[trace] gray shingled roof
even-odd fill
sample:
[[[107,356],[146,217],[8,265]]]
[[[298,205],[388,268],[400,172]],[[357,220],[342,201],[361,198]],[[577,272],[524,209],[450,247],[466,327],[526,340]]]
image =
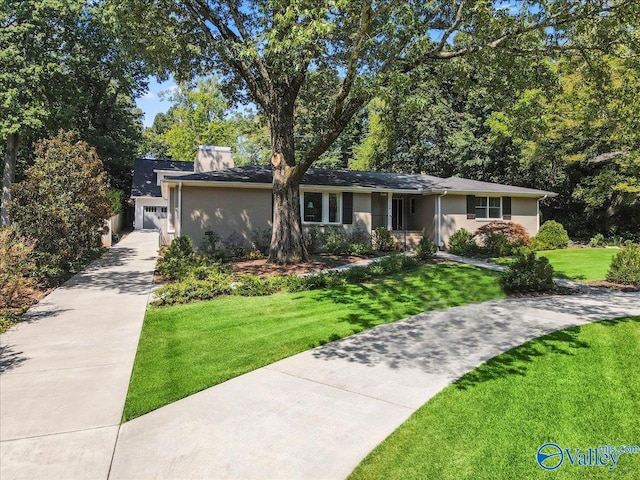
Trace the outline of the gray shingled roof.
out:
[[[302,180],[302,185],[373,188],[382,188],[400,190],[420,190],[437,188],[441,178],[424,175],[417,175],[361,171],[318,169],[309,169],[305,174]],[[180,176],[179,179],[183,181],[194,181],[272,184],[272,171],[270,166],[245,166],[217,171]],[[178,177],[167,177],[167,179],[177,179]]]
[[[157,183],[157,176],[154,170],[194,171],[194,162],[189,162],[166,160],[144,159],[139,159],[135,161],[134,169],[134,173],[132,182],[131,197],[161,197],[161,188]]]
[[[441,191],[477,193],[504,193],[538,195],[555,195],[554,193],[533,189],[465,179],[456,177],[451,177],[446,179],[425,175],[344,170],[310,169],[305,174],[302,181],[303,185],[367,188],[378,188],[392,190],[414,190],[418,192],[427,191]],[[164,177],[169,180],[173,179],[185,181],[247,183],[270,185],[272,181],[272,172],[270,166],[244,166],[218,171],[191,174],[178,177]]]
[[[524,194],[544,194],[555,197],[556,193],[528,188],[507,185],[473,180],[457,177],[450,177],[443,180],[442,183],[445,189],[455,192],[482,193],[501,193]]]

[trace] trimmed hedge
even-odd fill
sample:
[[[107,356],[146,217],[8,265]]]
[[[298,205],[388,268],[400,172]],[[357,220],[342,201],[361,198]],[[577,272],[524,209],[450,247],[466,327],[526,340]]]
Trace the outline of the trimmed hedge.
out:
[[[515,260],[503,273],[501,280],[501,284],[506,293],[511,293],[543,292],[556,289],[553,279],[554,269],[546,257],[537,257],[533,251],[525,254],[518,254]]]
[[[532,249],[537,251],[542,250],[547,250],[562,249],[567,247],[569,243],[569,238],[567,232],[561,224],[552,220],[550,220],[545,222],[540,228],[538,234],[531,239],[531,245]]]
[[[629,242],[613,257],[607,277],[609,281],[626,285],[640,286],[640,245]]]

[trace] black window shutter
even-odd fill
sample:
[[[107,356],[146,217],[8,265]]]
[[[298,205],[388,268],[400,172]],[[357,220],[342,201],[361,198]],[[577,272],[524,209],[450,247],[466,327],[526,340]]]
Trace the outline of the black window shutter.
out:
[[[503,219],[506,220],[511,220],[512,209],[511,205],[512,205],[511,199],[512,200],[510,196],[506,197],[502,197],[502,211]]]
[[[476,218],[475,209],[476,205],[475,196],[473,195],[467,195],[467,219],[474,219]]]
[[[342,224],[353,224],[353,192],[344,192],[342,195]]]

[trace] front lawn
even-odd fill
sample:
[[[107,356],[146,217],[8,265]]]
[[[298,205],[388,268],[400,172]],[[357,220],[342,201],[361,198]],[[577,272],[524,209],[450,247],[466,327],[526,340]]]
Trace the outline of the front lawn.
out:
[[[640,468],[640,454],[622,454],[613,472],[601,467],[572,467],[566,455],[563,464],[553,472],[545,471],[537,464],[537,450],[545,443],[554,442],[562,448],[579,449],[586,454],[589,448],[610,445],[640,445],[640,363],[640,316],[606,321],[556,332],[527,343],[495,358],[477,368],[443,391],[422,407],[368,456],[351,475],[350,479],[497,479],[636,478]]]
[[[569,248],[558,250],[542,251],[538,252],[538,256],[543,256],[547,257],[554,268],[557,276],[573,280],[586,281],[605,280],[612,258],[621,250],[616,248]]]
[[[227,296],[208,301],[175,306],[149,309],[145,319],[123,416],[125,421],[242,374],[311,348],[370,328],[414,315],[420,312],[504,297],[497,273],[466,265],[446,263],[428,265],[361,284],[352,284],[320,290],[277,294],[260,297]]]
[[[579,281],[589,281],[604,280],[608,271],[612,259],[620,250],[616,248],[569,248],[565,249],[542,251],[537,252],[537,256],[543,256],[548,258],[555,271],[554,275],[558,277]],[[506,265],[510,264],[512,260],[511,256],[503,258],[494,259],[495,263]]]

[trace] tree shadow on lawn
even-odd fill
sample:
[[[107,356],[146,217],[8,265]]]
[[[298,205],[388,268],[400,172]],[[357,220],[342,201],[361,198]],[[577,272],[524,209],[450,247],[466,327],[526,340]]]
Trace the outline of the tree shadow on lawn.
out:
[[[465,375],[455,382],[456,388],[466,390],[480,383],[513,375],[524,376],[530,363],[536,358],[548,355],[558,355],[575,356],[580,349],[590,348],[589,344],[578,339],[582,325],[555,332],[533,340],[491,359]],[[609,320],[603,320],[597,323],[606,326],[613,326],[627,322],[640,322],[640,317],[625,317]]]
[[[609,318],[637,315],[640,310],[640,295],[636,294],[604,292],[567,296],[554,296],[531,298],[516,298],[466,305],[454,308],[421,313],[406,320],[378,326],[360,334],[325,345],[313,351],[313,356],[327,361],[339,359],[360,363],[368,366],[385,365],[393,369],[419,369],[425,373],[447,377],[453,382],[481,364],[505,352],[510,352],[508,356],[489,363],[480,371],[460,384],[467,387],[474,383],[503,375],[526,374],[527,364],[536,358],[549,353],[572,354],[578,349],[589,347],[577,339],[579,328],[571,330],[576,325]],[[369,325],[372,319],[361,315],[354,317],[347,313],[343,320],[358,325]],[[529,345],[519,346],[543,335],[547,337]],[[381,311],[380,307],[369,307],[371,312]]]
[[[356,334],[380,325],[407,318],[422,312],[436,310],[468,303],[476,299],[482,289],[496,280],[483,271],[456,265],[440,264],[438,270],[426,269],[415,275],[415,271],[390,276],[377,282],[345,285],[318,291],[315,297],[320,301],[327,301],[344,305],[344,314],[337,319],[341,322],[348,325],[351,330],[350,334]],[[312,346],[324,345],[345,337],[336,332]],[[407,332],[408,340],[417,338],[417,333]]]

